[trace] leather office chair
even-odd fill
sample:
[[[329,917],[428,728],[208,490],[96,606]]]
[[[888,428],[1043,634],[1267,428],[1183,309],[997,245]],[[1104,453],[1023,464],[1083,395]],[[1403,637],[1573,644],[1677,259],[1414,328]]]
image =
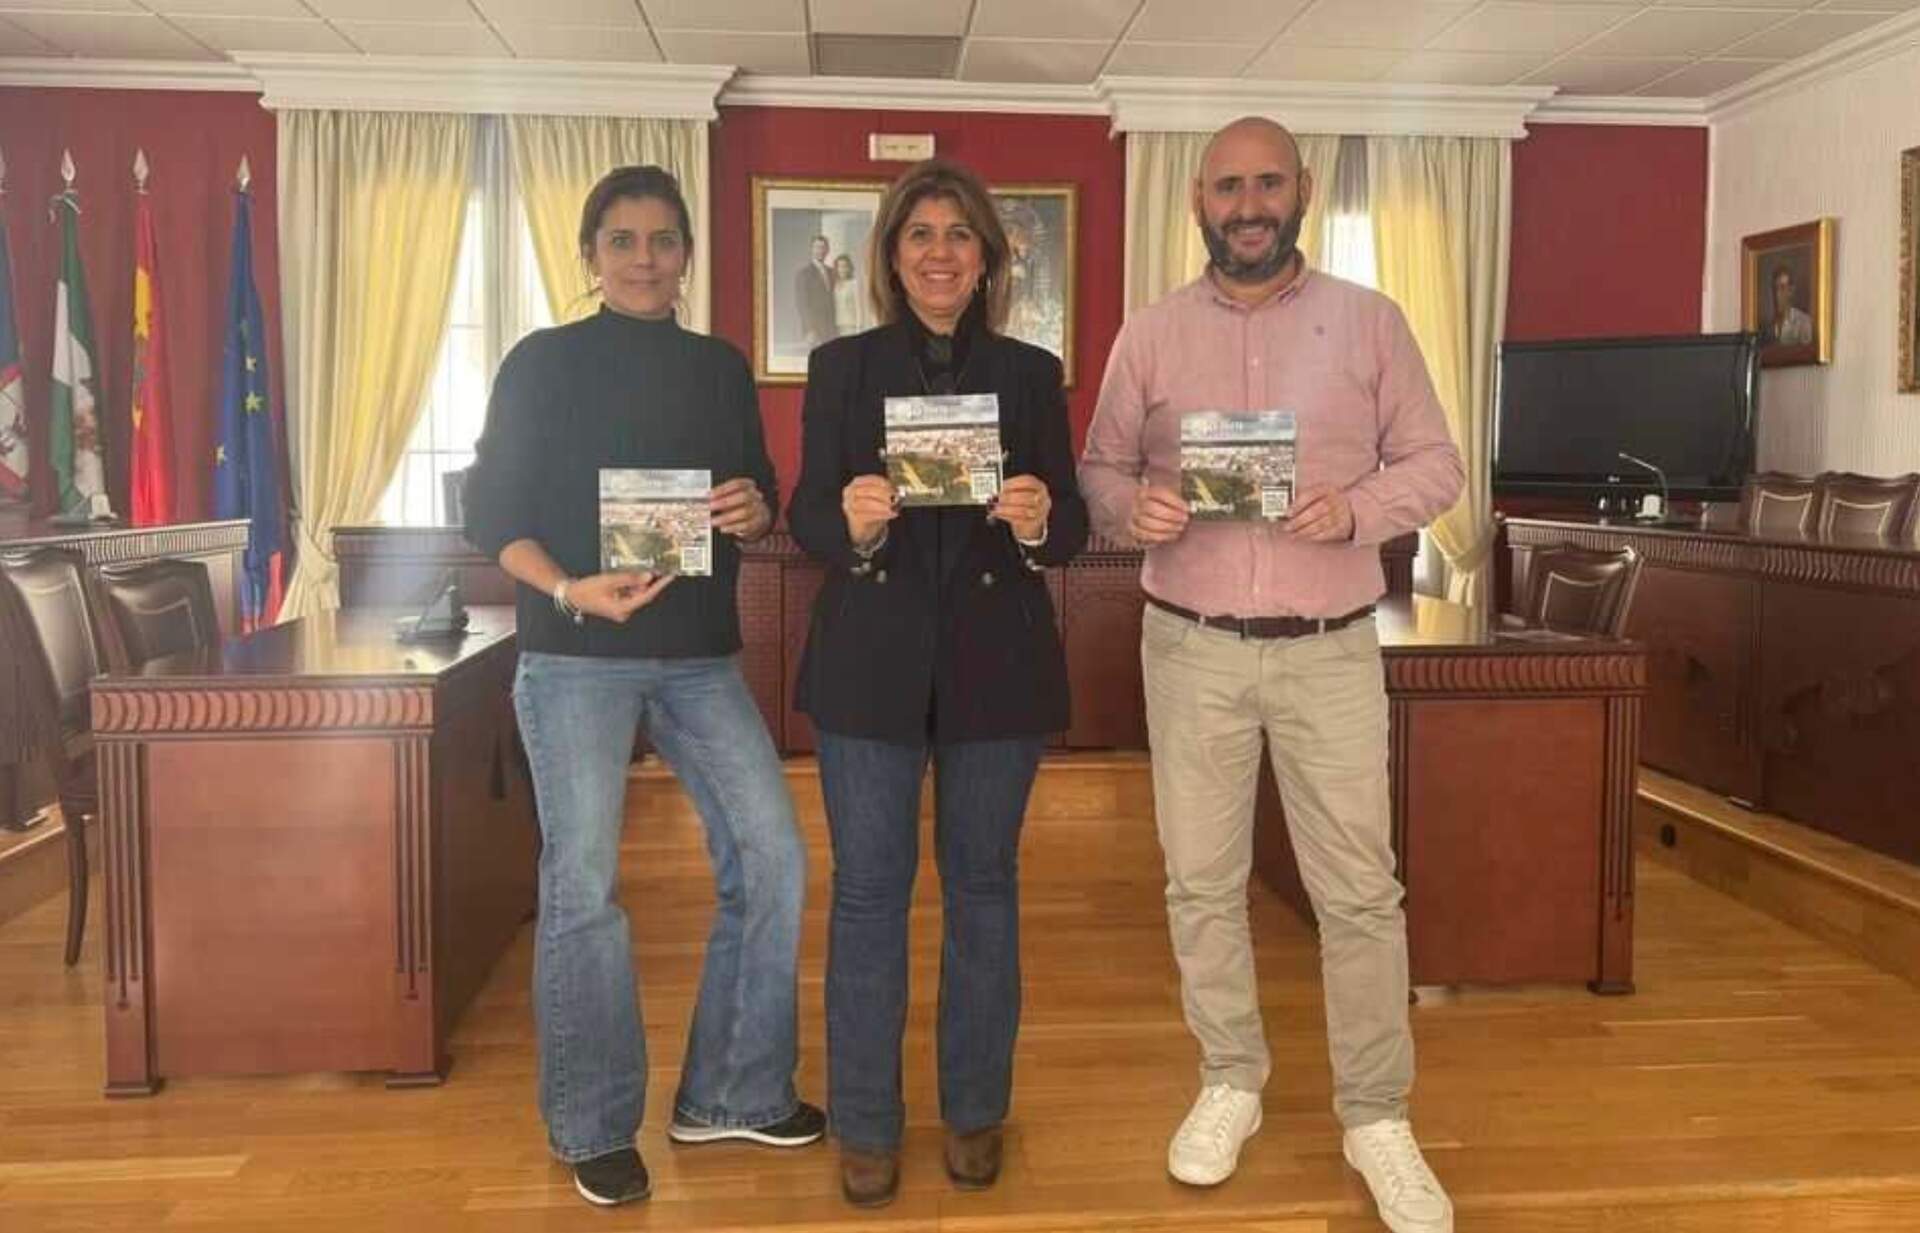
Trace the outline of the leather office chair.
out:
[[[46,753],[52,765],[67,838],[70,895],[65,961],[70,966],[78,961],[86,922],[89,874],[86,844],[86,821],[98,815],[98,798],[93,745],[90,734],[89,691],[90,681],[108,666],[96,604],[81,555],[67,548],[38,548],[0,553],[0,577],[11,587],[34,633],[35,648],[46,670],[39,687],[52,692],[46,702],[58,718],[58,731]]]
[[[1884,478],[1844,472],[1829,472],[1821,475],[1817,482],[1819,497],[1816,513],[1817,533],[1821,539],[1869,538],[1886,539],[1899,536],[1908,523],[1920,485],[1920,473]]]
[[[160,657],[218,646],[220,634],[207,567],[198,562],[164,558],[156,561],[100,567],[98,576],[105,609],[112,622],[129,665],[134,667]]]
[[[1615,551],[1586,549],[1567,544],[1534,551],[1528,573],[1527,591],[1519,615],[1526,625],[1565,632],[1617,638],[1622,636],[1631,608],[1643,558],[1630,546]]]
[[[1817,531],[1818,479],[1776,472],[1767,472],[1751,476],[1743,486],[1741,500],[1741,528],[1752,536],[1811,536]]]

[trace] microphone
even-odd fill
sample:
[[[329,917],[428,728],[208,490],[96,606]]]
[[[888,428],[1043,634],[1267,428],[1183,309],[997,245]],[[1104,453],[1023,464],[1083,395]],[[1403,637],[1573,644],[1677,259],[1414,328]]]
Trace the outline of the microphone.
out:
[[[1668,482],[1663,470],[1654,464],[1624,451],[1619,451],[1617,457],[1652,472],[1659,482],[1661,491],[1659,509],[1649,516],[1643,505],[1642,516],[1658,520],[1664,520],[1670,513],[1670,504]]]

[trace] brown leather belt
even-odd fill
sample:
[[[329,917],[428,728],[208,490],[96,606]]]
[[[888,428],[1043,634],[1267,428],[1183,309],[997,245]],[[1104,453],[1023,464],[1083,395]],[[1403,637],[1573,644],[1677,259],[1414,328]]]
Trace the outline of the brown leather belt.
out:
[[[1262,617],[1207,616],[1165,601],[1148,593],[1147,602],[1173,615],[1213,629],[1236,634],[1243,638],[1266,639],[1299,637],[1335,631],[1373,615],[1374,606],[1370,604],[1343,615],[1326,618],[1314,618],[1294,616]]]

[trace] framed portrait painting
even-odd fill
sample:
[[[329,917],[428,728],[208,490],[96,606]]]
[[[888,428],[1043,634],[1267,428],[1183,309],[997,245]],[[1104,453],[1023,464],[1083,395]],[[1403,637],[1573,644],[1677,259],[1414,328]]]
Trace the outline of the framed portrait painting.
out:
[[[1746,237],[1742,240],[1742,328],[1760,335],[1762,366],[1825,364],[1831,362],[1832,336],[1833,219],[1821,220]]]
[[[1071,183],[998,186],[991,190],[1011,249],[1009,314],[1005,333],[1049,351],[1061,358],[1066,386],[1074,385],[1074,324],[1077,277],[1077,187]]]
[[[755,177],[752,182],[752,257],[755,378],[762,383],[804,384],[810,350],[831,338],[863,331],[874,324],[866,292],[867,243],[885,187],[879,183],[804,180]]]
[[[1898,310],[1898,390],[1907,393],[1920,393],[1920,146],[1904,151],[1901,160],[1901,191]]]

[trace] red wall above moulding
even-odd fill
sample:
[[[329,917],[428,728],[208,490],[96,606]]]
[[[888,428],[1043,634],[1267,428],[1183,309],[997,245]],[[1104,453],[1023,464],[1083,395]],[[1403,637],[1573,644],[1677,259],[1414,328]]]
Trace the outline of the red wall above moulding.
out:
[[[1704,127],[1529,125],[1529,136],[1514,146],[1511,266],[1506,337],[1514,340],[1689,333],[1700,331],[1705,260],[1709,135]]]
[[[727,107],[714,130],[712,147],[713,319],[714,331],[752,355],[750,180],[755,176],[818,177],[886,181],[903,171],[903,164],[868,161],[868,133],[933,133],[939,154],[962,161],[991,183],[1073,182],[1079,186],[1075,381],[1068,398],[1077,449],[1091,416],[1106,359],[1123,314],[1125,146],[1105,118],[752,107]],[[801,387],[769,385],[760,390],[769,446],[785,495],[790,493],[798,472]]]

